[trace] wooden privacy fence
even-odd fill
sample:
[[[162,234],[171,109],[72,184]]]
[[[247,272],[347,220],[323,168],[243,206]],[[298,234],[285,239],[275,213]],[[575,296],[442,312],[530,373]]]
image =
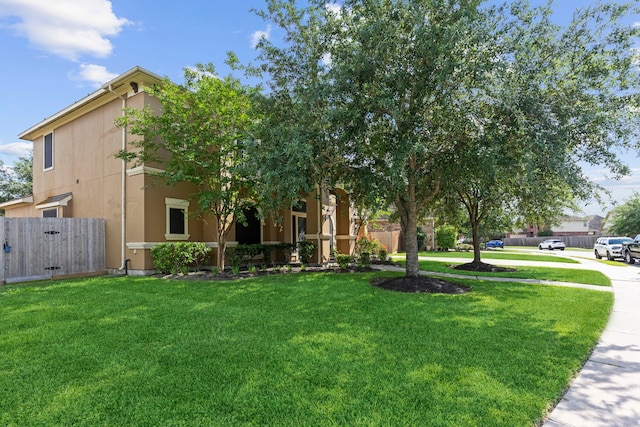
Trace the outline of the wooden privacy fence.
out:
[[[377,240],[387,248],[387,253],[397,253],[402,247],[401,235],[401,231],[374,231],[368,233],[370,237]]]
[[[549,239],[558,239],[563,241],[568,248],[581,248],[592,249],[596,240],[601,236],[551,236],[549,237],[532,237],[510,238],[505,238],[504,241],[505,246],[533,246],[537,247],[542,241]]]
[[[50,279],[56,276],[62,276],[102,272],[106,271],[105,250],[105,223],[104,219],[88,218],[12,218],[0,217],[0,241],[3,245],[0,254],[0,283],[8,283],[32,280]]]

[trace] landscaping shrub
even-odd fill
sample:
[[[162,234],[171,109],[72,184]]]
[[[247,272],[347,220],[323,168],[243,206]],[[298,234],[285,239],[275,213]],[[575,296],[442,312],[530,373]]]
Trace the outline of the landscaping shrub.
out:
[[[387,259],[388,254],[386,248],[383,246],[378,252],[377,256],[380,261],[386,261]]]
[[[473,246],[469,244],[463,243],[456,245],[456,251],[467,251],[465,252],[471,251],[473,250]]]
[[[341,269],[346,269],[348,266],[353,260],[352,256],[344,254],[337,254],[336,256],[336,260]]]
[[[362,252],[360,258],[360,263],[361,263],[363,267],[371,267],[371,260],[370,253],[368,252]]]
[[[366,252],[370,255],[379,253],[384,247],[379,241],[373,238],[369,237],[361,237],[356,241],[354,249],[354,254],[358,260],[362,257],[362,253]]]
[[[298,254],[300,259],[303,264],[306,264],[313,254],[315,248],[315,244],[310,241],[299,241],[297,244],[298,250]]]
[[[229,258],[231,263],[232,269],[235,268],[239,269],[241,265],[248,265],[249,261],[250,261],[257,256],[264,253],[264,247],[267,245],[255,244],[238,244],[237,246],[228,248],[226,252]]]
[[[455,227],[448,225],[444,225],[439,227],[435,231],[435,235],[437,247],[441,249],[448,250],[456,247],[456,241],[457,231]]]
[[[155,269],[162,273],[167,274],[187,273],[191,267],[199,268],[208,259],[211,249],[203,242],[179,242],[175,243],[162,243],[155,246],[151,249],[151,256]]]

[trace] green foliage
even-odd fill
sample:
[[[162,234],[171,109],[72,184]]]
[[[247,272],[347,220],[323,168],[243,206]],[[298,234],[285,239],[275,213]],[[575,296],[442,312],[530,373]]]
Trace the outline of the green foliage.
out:
[[[0,161],[0,203],[24,197],[32,194],[32,167],[33,159],[31,155],[26,157],[20,157],[16,163],[11,167],[5,166],[1,159]],[[5,211],[0,209],[0,215]]]
[[[450,249],[455,248],[456,244],[457,235],[457,231],[455,227],[450,225],[444,225],[436,228],[435,233],[436,244],[439,249],[443,249],[447,250]]]
[[[271,255],[275,252],[275,261],[282,263],[289,263],[294,245],[289,243],[280,243],[278,244],[239,244],[233,247],[229,247],[226,252],[232,266],[245,267],[253,260],[257,258],[262,257],[261,263],[266,267],[267,263],[271,262]],[[311,252],[314,251],[312,247]]]
[[[548,237],[553,236],[553,232],[551,229],[547,228],[546,228],[538,231],[537,235],[540,237]]]
[[[315,248],[315,244],[311,241],[305,241],[300,241],[297,243],[298,255],[302,263],[304,264],[308,263],[309,260],[313,254]]]
[[[417,229],[417,240],[418,250],[420,250],[424,249],[424,246],[426,238],[426,233],[422,231],[422,230],[419,226]]]
[[[638,234],[640,234],[640,193],[634,192],[632,196],[621,205],[616,208],[613,212],[611,220],[611,225],[608,227],[609,231],[612,235],[626,236],[633,238]]]
[[[204,242],[179,242],[175,243],[162,243],[155,246],[151,249],[151,256],[155,269],[164,274],[170,273],[173,274],[181,273],[186,274],[191,267],[199,268],[208,260],[211,250]]]
[[[364,267],[371,267],[371,254],[368,252],[362,252],[360,256],[359,261],[362,265]]]
[[[336,257],[336,261],[340,267],[342,269],[346,269],[349,265],[349,264],[353,262],[353,258],[351,255],[343,254],[337,254]]]
[[[212,64],[198,64],[193,68],[186,68],[184,72],[184,85],[177,85],[166,79],[159,85],[149,89],[151,95],[160,102],[159,113],[148,106],[141,110],[133,108],[125,109],[125,116],[116,120],[117,126],[126,127],[127,131],[139,138],[130,142],[131,146],[119,153],[118,157],[138,165],[160,164],[163,171],[157,174],[157,179],[169,185],[187,182],[196,186],[191,198],[197,202],[196,214],[211,215],[216,219],[217,229],[215,234],[219,249],[217,264],[223,269],[227,235],[236,220],[242,220],[244,210],[251,206],[254,172],[248,170],[245,158],[248,141],[252,138],[252,128],[259,118],[252,105],[253,91],[231,76],[220,78]]]
[[[356,242],[354,246],[354,254],[356,258],[360,259],[365,251],[367,253],[370,255],[377,254],[383,249],[383,246],[378,240],[371,237],[360,237]]]
[[[377,256],[380,261],[386,261],[388,256],[387,250],[386,250],[383,246],[378,252]]]

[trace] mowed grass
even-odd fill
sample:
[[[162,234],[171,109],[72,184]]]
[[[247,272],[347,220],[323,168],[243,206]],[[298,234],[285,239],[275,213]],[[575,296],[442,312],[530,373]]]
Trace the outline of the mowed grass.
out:
[[[611,281],[609,277],[599,271],[582,269],[524,266],[509,266],[517,271],[511,272],[474,272],[455,269],[452,267],[460,263],[419,260],[419,269],[425,272],[452,274],[478,277],[495,277],[519,279],[528,279],[593,285],[600,286],[611,286]],[[404,259],[398,257],[393,260],[404,266],[406,263]]]
[[[513,252],[498,250],[490,250],[481,252],[481,259],[497,259],[520,260],[544,262],[553,262],[560,263],[579,264],[579,262],[570,258],[560,256],[544,254],[537,255],[517,252]],[[420,252],[418,256],[423,257],[454,258],[473,259],[473,252],[469,252],[463,251],[459,252],[453,251],[446,252],[442,251],[435,251],[433,252]],[[396,255],[405,256],[404,252]]]
[[[285,274],[232,282],[171,281],[152,278],[99,278],[0,288],[0,425],[125,425],[130,426],[173,425],[226,426],[249,425],[329,425],[530,426],[537,422],[562,394],[572,376],[578,371],[605,325],[613,298],[611,293],[556,287],[474,281],[457,281],[473,287],[473,292],[462,295],[402,294],[369,286],[370,277],[394,274],[377,272],[352,274]]]

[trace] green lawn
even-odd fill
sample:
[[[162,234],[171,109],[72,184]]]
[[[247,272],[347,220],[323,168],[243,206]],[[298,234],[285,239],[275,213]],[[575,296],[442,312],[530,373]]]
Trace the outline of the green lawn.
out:
[[[460,264],[457,263],[421,260],[419,262],[420,270],[427,272],[454,274],[473,276],[500,277],[519,279],[531,279],[572,283],[587,284],[601,286],[611,286],[611,281],[609,277],[598,271],[581,269],[525,266],[509,267],[518,270],[514,272],[492,273],[481,273],[454,269],[451,267]],[[394,260],[405,266],[405,260],[398,257]]]
[[[389,275],[393,273],[333,274],[281,274],[236,282],[171,281],[151,278],[99,278],[0,288],[0,425],[125,425],[129,426],[184,425],[331,425],[530,426],[537,422],[560,396],[595,344],[612,306],[613,294],[568,288],[474,281],[458,281],[474,287],[472,293],[457,296],[394,293],[369,286],[371,275]]]
[[[537,255],[535,254],[528,254],[516,252],[511,252],[499,250],[490,250],[486,251],[481,251],[481,259],[498,259],[521,260],[545,262],[567,263],[574,264],[579,264],[579,262],[572,259],[559,256],[544,254]],[[457,258],[473,259],[473,252],[459,252],[451,251],[449,252],[436,251],[432,252],[420,252],[419,257]],[[393,254],[398,255],[405,256],[404,253]]]

